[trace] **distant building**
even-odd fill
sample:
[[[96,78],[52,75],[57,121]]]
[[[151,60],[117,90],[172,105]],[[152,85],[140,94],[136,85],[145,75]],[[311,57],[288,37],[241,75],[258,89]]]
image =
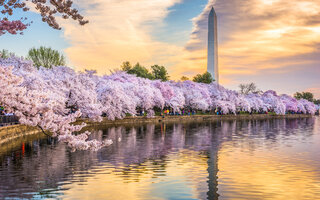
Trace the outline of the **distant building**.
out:
[[[217,83],[219,83],[219,78],[218,59],[218,49],[217,30],[217,17],[214,9],[212,6],[212,8],[209,15],[208,22],[208,48],[207,53],[208,51],[207,60],[207,71],[210,73]]]

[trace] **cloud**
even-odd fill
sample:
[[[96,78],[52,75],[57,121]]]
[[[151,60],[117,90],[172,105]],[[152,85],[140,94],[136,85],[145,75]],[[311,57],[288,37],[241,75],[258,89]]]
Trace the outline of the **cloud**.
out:
[[[193,29],[191,34],[190,39],[187,44],[186,47],[187,50],[192,51],[200,50],[207,46],[208,22],[208,16],[212,7],[213,7],[216,1],[214,0],[209,0],[207,4],[201,14],[196,17],[192,19],[193,23]]]
[[[71,45],[65,51],[72,65],[76,66],[77,69],[92,68],[96,69],[101,73],[105,73],[114,68],[119,67],[123,61],[140,62],[146,65],[164,62],[169,65],[174,65],[176,61],[174,58],[176,52],[183,51],[182,47],[153,40],[151,33],[164,25],[163,20],[169,13],[168,8],[180,2],[180,0],[138,0],[134,1],[130,0],[93,0],[89,1],[81,0],[76,3],[81,8],[83,15],[91,22],[83,27],[69,20],[61,22],[64,29],[64,36]]]
[[[158,64],[168,67],[170,75],[173,79],[178,79],[183,75],[191,77],[198,73],[206,72],[207,36],[207,19],[210,9],[214,5],[218,18],[219,58],[221,84],[234,89],[239,83],[248,82],[255,82],[263,89],[277,89],[277,85],[285,85],[286,89],[291,92],[305,88],[318,88],[320,81],[315,76],[319,77],[320,49],[319,41],[320,31],[320,4],[315,0],[248,0],[244,1],[234,0],[209,0],[201,13],[192,19],[193,28],[190,32],[190,40],[183,45],[158,41],[153,37],[155,32],[166,27],[164,20],[168,15],[170,8],[176,4],[183,3],[183,0],[94,0],[90,1],[80,0],[76,2],[84,16],[91,22],[82,27],[71,20],[61,20],[64,31],[64,36],[71,46],[65,50],[71,64],[81,71],[86,68],[98,70],[99,74],[108,73],[110,69],[117,68],[122,62],[127,60],[133,63],[139,62],[147,66]],[[276,80],[269,84],[270,79]],[[313,69],[314,73],[310,74]]]
[[[274,75],[283,74],[283,82],[289,80],[285,73],[289,73],[297,75],[307,68],[314,69],[320,65],[320,61],[319,57],[320,53],[319,43],[320,33],[320,5],[318,0],[294,0],[290,1],[282,0],[248,0],[244,1],[234,0],[209,0],[201,14],[193,19],[194,27],[189,40],[185,47],[186,51],[193,52],[192,58],[200,58],[207,46],[207,15],[213,5],[218,17],[219,58],[220,74],[221,79],[233,79],[232,83],[249,82],[247,81],[262,82],[258,79],[268,70],[270,78]],[[248,75],[249,79],[244,79],[242,75]],[[316,75],[320,76],[319,70],[315,70]],[[309,77],[301,76],[307,82]],[[313,81],[320,85],[319,79]],[[206,58],[203,58],[202,63],[205,63]],[[291,82],[292,88],[295,82]],[[266,89],[266,84],[262,83]]]

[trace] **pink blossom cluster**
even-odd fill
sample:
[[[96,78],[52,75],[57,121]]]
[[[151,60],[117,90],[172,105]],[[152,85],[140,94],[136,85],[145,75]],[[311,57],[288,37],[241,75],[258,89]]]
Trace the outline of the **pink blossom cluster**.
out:
[[[34,3],[34,8],[38,11],[41,16],[43,22],[47,23],[52,28],[60,30],[61,28],[57,21],[57,17],[59,18],[66,19],[70,18],[74,20],[79,22],[80,25],[84,25],[90,22],[84,19],[84,17],[80,14],[78,9],[73,6],[73,0],[52,0],[48,1],[44,0],[28,0],[22,1],[18,0],[0,0],[0,15],[4,15],[3,19],[0,18],[0,36],[8,32],[8,33],[13,34],[17,34],[18,30],[22,34],[24,29],[26,29],[32,22],[26,24],[22,22],[27,20],[27,17],[23,17],[19,20],[11,21],[7,18],[9,17],[20,12],[20,11],[25,12],[30,10],[30,5]],[[27,1],[31,3],[27,6]]]
[[[21,32],[27,28],[27,25],[22,22],[19,20],[15,20],[11,21],[2,19],[1,21],[0,19],[0,36],[6,33],[7,32],[11,34],[17,34],[17,32],[23,33]]]
[[[103,115],[112,120],[125,118],[126,114],[136,115],[138,109],[147,111],[149,117],[153,117],[156,109],[172,108],[174,112],[179,112],[183,109],[189,109],[207,111],[219,110],[225,114],[235,114],[240,111],[257,112],[272,111],[282,116],[288,112],[296,112],[314,114],[317,108],[313,103],[306,100],[297,100],[288,95],[277,95],[275,91],[268,91],[260,95],[256,94],[242,95],[235,91],[227,89],[215,83],[209,84],[196,83],[191,81],[174,81],[162,82],[158,80],[152,80],[141,78],[119,71],[110,75],[100,76],[96,75],[95,71],[76,72],[70,68],[62,66],[58,66],[51,69],[41,68],[37,69],[33,66],[32,62],[21,58],[12,57],[8,59],[0,59],[0,104],[6,107],[9,112],[14,112],[20,119],[21,123],[33,126],[37,126],[44,130],[50,131],[62,141],[66,142],[74,149],[91,149],[96,150],[113,142],[109,140],[101,142],[89,138],[90,132],[74,135],[86,125],[72,125],[80,117],[99,121]],[[70,112],[72,107],[75,112]]]

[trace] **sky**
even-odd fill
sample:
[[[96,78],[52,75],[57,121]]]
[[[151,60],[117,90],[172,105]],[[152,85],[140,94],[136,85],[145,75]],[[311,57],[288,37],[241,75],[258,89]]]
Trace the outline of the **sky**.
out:
[[[35,12],[22,13],[17,11],[13,17],[27,16],[34,23],[21,35],[7,35],[0,36],[0,49],[6,49],[22,56],[26,55],[28,50],[33,47],[48,46],[63,52],[67,56],[68,64],[77,70],[94,69],[100,74],[108,74],[112,70],[119,68],[122,62],[129,61],[134,64],[138,62],[147,67],[156,64],[166,66],[172,79],[178,80],[182,75],[192,78],[195,74],[206,72],[207,30],[207,22],[210,9],[214,6],[218,19],[218,31],[220,83],[227,88],[237,90],[239,84],[253,82],[262,90],[272,89],[280,93],[292,94],[298,91],[311,91],[320,99],[320,0],[169,0],[74,0],[75,5],[90,23],[82,27],[72,20],[58,20],[63,29],[59,31],[51,29],[48,25],[42,22],[40,16]]]

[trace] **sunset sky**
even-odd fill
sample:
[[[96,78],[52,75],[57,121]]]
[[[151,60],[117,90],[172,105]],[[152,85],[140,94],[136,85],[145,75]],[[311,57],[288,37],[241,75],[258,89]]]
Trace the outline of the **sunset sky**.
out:
[[[26,55],[30,47],[49,46],[64,53],[68,60],[68,64],[77,70],[90,69],[95,69],[101,74],[109,73],[110,69],[118,68],[123,61],[138,62],[147,67],[154,64],[166,66],[172,79],[178,79],[183,75],[190,77],[206,71],[207,25],[207,16],[212,6],[214,6],[218,19],[219,65],[221,84],[230,89],[236,89],[240,83],[255,82],[259,89],[265,90],[272,89],[280,93],[292,94],[298,91],[311,91],[320,99],[320,0],[314,0],[188,0],[75,0],[75,4],[90,22],[81,28],[75,21],[59,19],[63,29],[59,31],[51,29],[48,25],[42,22],[40,16],[36,13],[25,13],[17,12],[15,17],[27,16],[34,23],[21,35],[8,35],[0,36],[0,49],[6,49],[22,56]]]

